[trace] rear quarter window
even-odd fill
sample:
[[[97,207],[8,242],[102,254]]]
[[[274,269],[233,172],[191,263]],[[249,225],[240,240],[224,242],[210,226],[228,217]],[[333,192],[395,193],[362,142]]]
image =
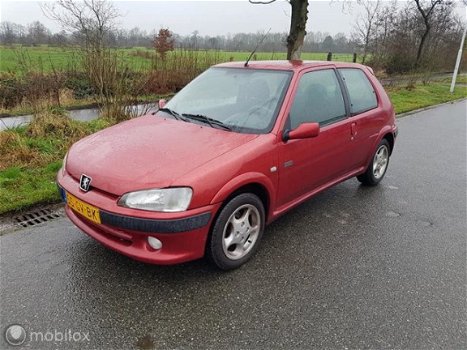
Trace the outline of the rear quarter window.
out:
[[[349,94],[350,102],[350,110],[353,115],[357,114],[376,108],[378,104],[375,90],[365,74],[362,70],[355,68],[342,68],[338,69],[346,85]]]

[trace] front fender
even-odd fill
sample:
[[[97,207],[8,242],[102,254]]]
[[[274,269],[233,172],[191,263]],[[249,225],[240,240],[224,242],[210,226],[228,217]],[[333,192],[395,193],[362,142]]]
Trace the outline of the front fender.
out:
[[[262,186],[266,191],[268,195],[269,203],[269,212],[274,208],[275,193],[273,181],[263,173],[255,172],[247,172],[249,173],[244,173],[234,178],[225,184],[216,194],[211,201],[211,204],[214,204],[225,201],[230,195],[242,187],[248,185],[254,184],[258,184]],[[269,217],[270,212],[266,214]]]

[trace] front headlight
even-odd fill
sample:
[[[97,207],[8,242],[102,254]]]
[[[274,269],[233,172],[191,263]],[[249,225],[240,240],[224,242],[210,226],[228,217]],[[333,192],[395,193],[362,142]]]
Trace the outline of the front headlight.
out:
[[[118,202],[118,205],[131,208],[154,211],[169,212],[176,212],[185,211],[188,207],[191,201],[193,189],[186,187],[175,188],[157,189],[137,191],[128,193],[122,196]]]

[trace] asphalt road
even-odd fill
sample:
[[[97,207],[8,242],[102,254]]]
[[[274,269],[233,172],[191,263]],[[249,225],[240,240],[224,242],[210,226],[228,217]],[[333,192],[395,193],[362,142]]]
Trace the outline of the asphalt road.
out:
[[[324,192],[286,215],[268,227],[260,250],[254,259],[241,269],[227,273],[217,271],[202,260],[174,267],[158,267],[135,262],[106,249],[80,232],[64,217],[43,225],[1,235],[1,331],[11,324],[20,324],[29,332],[25,343],[28,348],[157,348],[269,349],[328,348],[336,349],[379,348],[426,349],[430,348],[467,349],[466,324],[466,122],[467,101],[462,101],[399,119],[400,133],[386,178],[378,188],[363,188],[353,179]],[[79,332],[81,340],[77,342],[30,339],[30,332],[68,332]],[[0,348],[8,348],[2,336]]]

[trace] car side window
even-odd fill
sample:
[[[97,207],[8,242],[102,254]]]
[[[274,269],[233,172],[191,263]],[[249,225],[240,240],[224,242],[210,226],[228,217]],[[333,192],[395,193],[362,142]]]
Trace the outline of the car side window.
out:
[[[301,77],[290,113],[289,118],[289,125],[292,131],[301,124],[309,122],[317,122],[321,125],[328,124],[341,119],[346,116],[345,104],[342,92],[335,71],[331,69],[310,72],[305,74]]]
[[[353,115],[367,111],[377,107],[378,104],[375,91],[372,85],[363,71],[357,68],[341,68],[343,69],[338,69],[346,85],[349,94],[350,102],[350,110]]]

